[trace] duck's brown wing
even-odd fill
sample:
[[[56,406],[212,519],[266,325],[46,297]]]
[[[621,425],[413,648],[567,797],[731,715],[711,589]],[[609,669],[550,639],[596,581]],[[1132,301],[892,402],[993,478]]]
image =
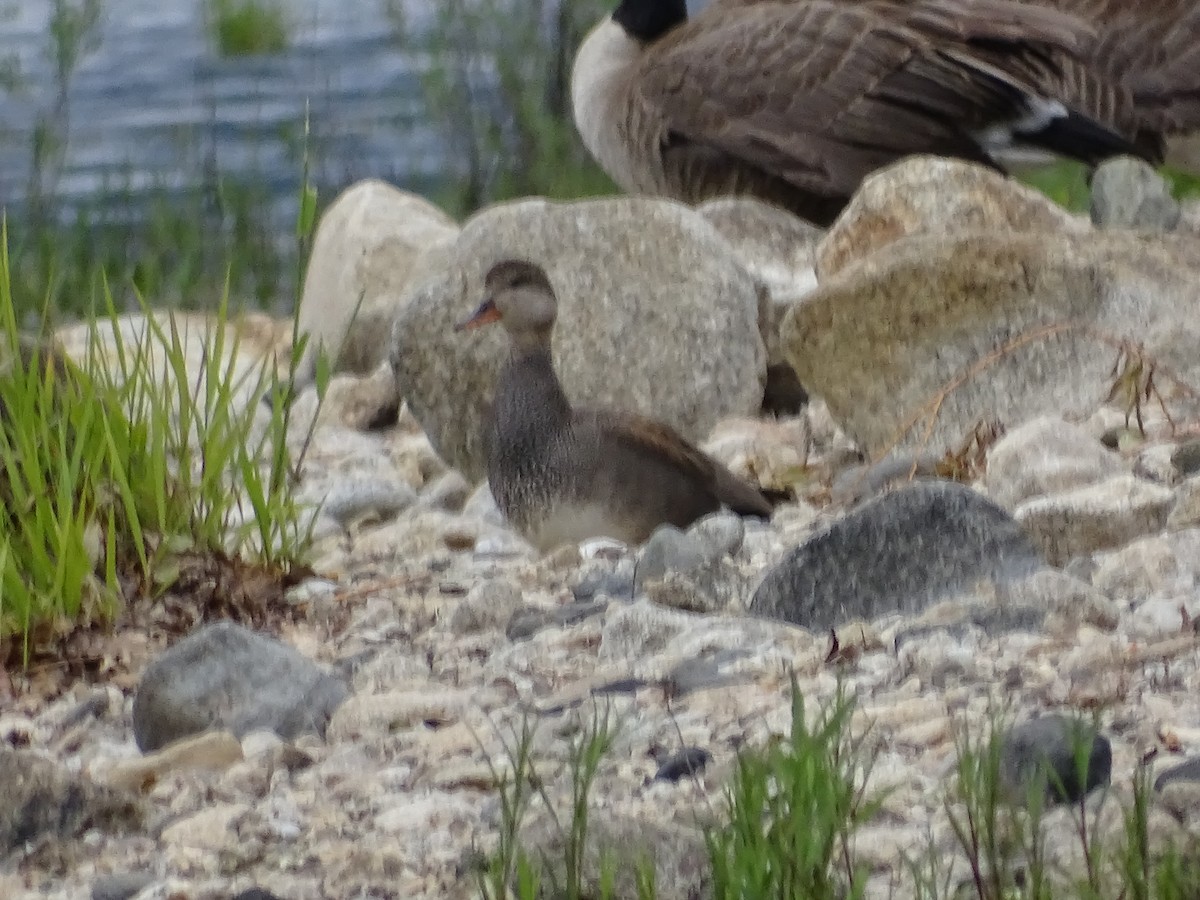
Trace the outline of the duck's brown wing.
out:
[[[686,157],[719,151],[747,166],[775,174],[798,188],[834,196],[851,194],[870,171],[911,153],[933,153],[992,163],[983,134],[1008,132],[1066,155],[1091,160],[1118,152],[1135,152],[1131,134],[1117,133],[1118,122],[1097,121],[1081,110],[1054,107],[1067,61],[1088,51],[1095,35],[1072,15],[1006,0],[928,0],[851,4],[817,0],[719,5],[670,33],[644,60],[637,80],[642,104],[665,121],[664,158],[686,166]]]
[[[707,491],[720,503],[741,515],[770,516],[772,504],[757,487],[740,478],[692,444],[670,426],[635,414],[610,411],[582,411],[581,415],[591,417],[600,434],[638,456],[658,460],[693,481],[698,490]]]

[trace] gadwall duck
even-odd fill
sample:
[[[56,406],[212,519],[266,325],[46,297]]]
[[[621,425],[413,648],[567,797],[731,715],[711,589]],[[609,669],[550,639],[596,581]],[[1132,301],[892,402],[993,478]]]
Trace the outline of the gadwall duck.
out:
[[[557,315],[557,299],[546,272],[539,266],[526,260],[510,259],[495,264],[485,276],[486,299],[471,317],[455,327],[464,331],[498,321],[511,341],[511,356],[496,385],[487,448],[487,470],[490,487],[504,516],[529,542],[543,550],[596,537],[608,537],[632,545],[645,541],[656,527],[666,523],[682,528],[724,506],[745,516],[770,517],[772,504],[760,489],[738,477],[664,424],[624,412],[573,407],[563,390],[552,363],[551,338]]]

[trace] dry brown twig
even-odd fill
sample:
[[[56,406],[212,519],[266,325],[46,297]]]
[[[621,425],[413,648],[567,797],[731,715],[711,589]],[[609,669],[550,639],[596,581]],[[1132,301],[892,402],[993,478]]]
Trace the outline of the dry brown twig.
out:
[[[1126,428],[1131,415],[1135,415],[1139,433],[1144,437],[1146,433],[1142,413],[1144,404],[1152,398],[1156,400],[1174,434],[1177,425],[1167,409],[1164,399],[1155,382],[1157,366],[1156,361],[1146,355],[1143,343],[1126,340],[1121,340],[1117,349],[1117,355],[1109,375],[1114,380],[1105,402],[1118,406],[1124,412]]]
[[[948,451],[936,466],[936,472],[940,477],[966,483],[974,480],[986,471],[988,450],[1007,432],[1004,426],[998,419],[980,419],[970,431],[959,447]]]
[[[872,462],[878,462],[894,451],[904,437],[924,420],[925,429],[917,448],[922,452],[928,445],[942,407],[948,397],[965,384],[1003,358],[1032,343],[1074,332],[1116,349],[1118,356],[1110,374],[1114,379],[1104,402],[1117,403],[1126,411],[1126,423],[1132,415],[1144,435],[1143,409],[1150,399],[1156,399],[1174,434],[1179,426],[1169,412],[1158,384],[1167,381],[1179,395],[1200,401],[1200,391],[1183,381],[1176,373],[1147,354],[1141,343],[1109,334],[1083,322],[1063,321],[1044,324],[1018,334],[973,363],[944,384],[898,428],[889,442]],[[978,426],[966,437],[966,448],[978,440]],[[953,461],[948,459],[951,469],[955,468]]]

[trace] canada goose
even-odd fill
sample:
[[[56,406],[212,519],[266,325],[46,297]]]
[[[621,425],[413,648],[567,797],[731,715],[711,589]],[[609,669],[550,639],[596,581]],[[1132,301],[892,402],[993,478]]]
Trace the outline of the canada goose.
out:
[[[1162,153],[1161,135],[1141,127],[1130,90],[1084,63],[1096,40],[1095,30],[1069,12],[1008,0],[718,0],[689,20],[684,0],[625,0],[588,34],[575,60],[571,83],[575,120],[586,147],[624,191],[667,196],[693,203],[722,194],[748,192],[823,225],[832,221],[867,174],[908,154],[925,153],[962,158],[1002,169],[1005,153],[1026,145],[1093,164],[1126,152],[1158,162]]]
[[[456,326],[459,331],[501,322],[511,339],[512,357],[498,380],[491,416],[487,464],[489,483],[502,513],[531,543],[543,550],[596,537],[609,537],[631,544],[641,543],[662,523],[683,527],[725,505],[741,515],[770,516],[772,505],[756,487],[742,480],[662,423],[625,413],[572,408],[554,371],[551,354],[551,335],[557,315],[557,300],[545,270],[530,261],[511,259],[494,264],[485,278],[486,299],[470,318]]]

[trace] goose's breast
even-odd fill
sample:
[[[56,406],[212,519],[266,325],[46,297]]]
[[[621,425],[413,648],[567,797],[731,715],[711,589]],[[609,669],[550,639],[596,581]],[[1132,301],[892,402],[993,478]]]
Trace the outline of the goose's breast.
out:
[[[586,38],[577,54],[572,73],[572,100],[575,123],[585,146],[603,169],[624,191],[635,193],[662,193],[661,162],[657,155],[659,123],[648,109],[634,99],[632,77],[643,50],[621,27],[609,19],[604,19]]]

